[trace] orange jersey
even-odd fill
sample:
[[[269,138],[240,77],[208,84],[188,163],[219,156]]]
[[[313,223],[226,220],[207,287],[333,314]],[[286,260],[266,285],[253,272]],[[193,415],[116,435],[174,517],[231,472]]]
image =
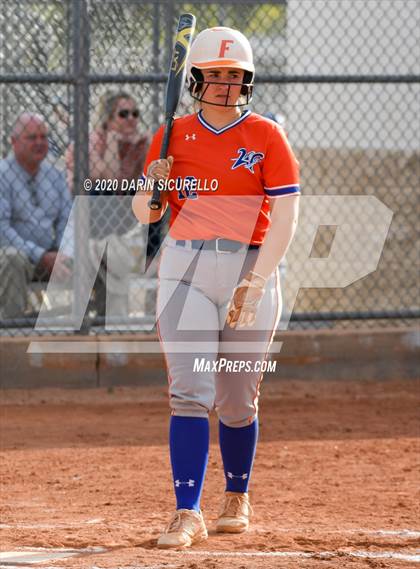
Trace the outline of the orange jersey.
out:
[[[200,239],[207,240],[220,237],[246,243],[261,244],[270,225],[269,208],[269,199],[300,193],[298,165],[283,129],[273,121],[248,110],[232,123],[218,130],[207,123],[200,112],[175,119],[171,135],[168,154],[175,158],[166,186],[171,214],[169,231],[172,238],[185,240]],[[164,130],[162,126],[155,135],[146,158],[145,173],[151,161],[158,159]]]

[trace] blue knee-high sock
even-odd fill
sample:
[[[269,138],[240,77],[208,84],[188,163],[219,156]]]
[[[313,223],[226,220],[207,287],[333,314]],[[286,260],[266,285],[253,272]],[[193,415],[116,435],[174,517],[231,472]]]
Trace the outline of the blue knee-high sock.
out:
[[[219,441],[223,461],[226,480],[226,491],[237,492],[247,492],[255,454],[258,436],[258,419],[255,419],[252,424],[244,427],[234,428],[225,425],[219,420]]]
[[[209,444],[209,422],[207,418],[195,417],[172,416],[170,423],[170,452],[174,484],[177,505],[177,509],[189,509],[200,510],[200,501],[204,480],[208,460]]]

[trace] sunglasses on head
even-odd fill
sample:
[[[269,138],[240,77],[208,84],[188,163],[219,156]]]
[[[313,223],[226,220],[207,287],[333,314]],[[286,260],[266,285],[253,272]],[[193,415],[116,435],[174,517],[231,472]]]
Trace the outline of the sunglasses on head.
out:
[[[132,110],[132,111],[127,109],[123,109],[118,112],[118,117],[120,118],[127,119],[130,115],[130,113],[133,118],[139,118],[139,110],[137,109]]]

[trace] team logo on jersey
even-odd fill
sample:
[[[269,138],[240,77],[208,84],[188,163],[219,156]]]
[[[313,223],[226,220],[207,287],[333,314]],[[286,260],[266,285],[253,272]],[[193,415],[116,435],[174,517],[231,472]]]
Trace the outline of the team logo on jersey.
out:
[[[261,152],[251,151],[247,152],[246,148],[239,148],[238,151],[239,157],[230,159],[235,162],[234,163],[231,169],[235,169],[241,166],[243,166],[254,174],[254,166],[264,158],[264,154]]]

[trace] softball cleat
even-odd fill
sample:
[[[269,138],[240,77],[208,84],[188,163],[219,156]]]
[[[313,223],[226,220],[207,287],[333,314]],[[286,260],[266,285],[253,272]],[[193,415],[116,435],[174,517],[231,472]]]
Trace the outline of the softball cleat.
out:
[[[159,538],[157,542],[158,548],[166,549],[175,548],[186,548],[207,539],[208,535],[202,513],[194,510],[184,509],[178,509],[175,513],[163,534]]]
[[[249,517],[252,511],[249,501],[249,497],[247,493],[230,492],[226,492],[224,505],[217,522],[216,527],[216,531],[220,533],[241,533],[247,531],[249,527]]]

